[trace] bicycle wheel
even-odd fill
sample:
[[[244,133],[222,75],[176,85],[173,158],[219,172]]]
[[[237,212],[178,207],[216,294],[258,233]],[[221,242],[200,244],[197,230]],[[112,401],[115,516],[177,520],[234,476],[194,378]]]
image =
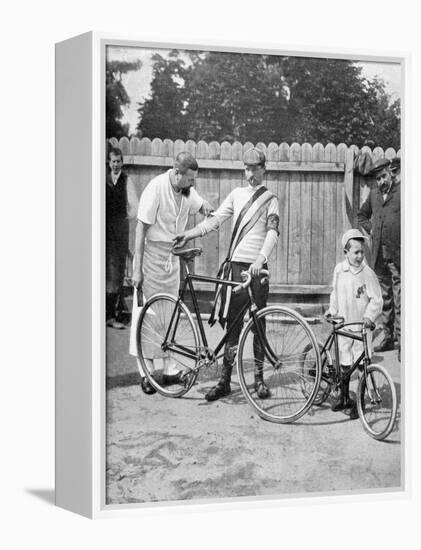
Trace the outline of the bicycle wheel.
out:
[[[302,416],[310,407],[316,395],[319,386],[321,373],[319,348],[311,329],[303,318],[291,309],[279,306],[269,306],[258,312],[257,317],[263,332],[263,348],[252,317],[249,321],[240,337],[237,366],[240,384],[243,392],[248,401],[262,418],[277,423],[293,422]],[[256,374],[262,376],[270,392],[269,397],[262,399],[256,394],[254,381]],[[303,379],[309,391],[303,392]]]
[[[137,343],[137,353],[147,378],[152,386],[161,394],[168,397],[179,397],[185,394],[194,383],[197,377],[197,370],[196,370],[199,341],[197,330],[192,317],[186,306],[171,295],[161,294],[155,294],[144,306],[139,317],[136,333]],[[167,335],[167,347],[163,343]]]
[[[323,345],[318,341],[319,352],[320,350],[321,372],[320,384],[312,404],[314,405],[321,406],[327,399],[331,393],[332,385],[329,375],[329,365],[332,365],[332,359],[329,350],[322,351]],[[312,353],[312,344],[308,344],[302,355],[302,370],[303,374],[302,381],[302,390],[305,396],[310,396],[313,386],[313,379],[316,375],[316,370],[315,359],[311,360],[308,356],[308,352]]]
[[[376,364],[373,364],[367,367],[367,379],[364,373],[359,380],[357,392],[357,410],[364,429],[370,436],[378,440],[385,439],[392,431],[396,417],[397,409],[397,399],[395,386],[391,377],[384,367]]]

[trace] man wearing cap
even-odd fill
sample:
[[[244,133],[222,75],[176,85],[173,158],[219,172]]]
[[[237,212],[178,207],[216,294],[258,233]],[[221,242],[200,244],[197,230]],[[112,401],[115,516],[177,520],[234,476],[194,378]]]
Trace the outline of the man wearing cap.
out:
[[[363,323],[367,329],[371,329],[376,319],[381,312],[383,304],[381,290],[376,276],[372,269],[365,263],[363,243],[365,238],[358,229],[351,229],[343,235],[341,242],[346,259],[335,266],[329,308],[326,313],[326,317],[333,316],[339,316],[344,318],[345,323]],[[341,370],[340,393],[338,397],[332,404],[332,411],[350,409],[351,418],[357,418],[355,403],[350,399],[349,392],[350,373],[353,362],[358,358],[362,351],[362,342],[345,337],[339,336],[338,342]],[[367,342],[371,354],[371,334],[370,330],[367,334]],[[360,331],[360,325],[350,326],[346,330],[353,331]]]
[[[258,310],[266,306],[269,289],[268,283],[260,280],[259,274],[262,269],[267,269],[267,260],[277,241],[279,222],[279,207],[277,198],[263,185],[266,159],[264,153],[254,147],[244,153],[245,175],[248,183],[246,187],[235,188],[225,199],[213,215],[192,229],[177,236],[175,240],[176,246],[183,246],[189,240],[206,235],[211,231],[216,230],[227,220],[232,218],[233,228],[227,255],[218,272],[218,277],[241,282],[241,272],[248,269],[253,276],[251,287]],[[242,323],[234,323],[235,318],[248,298],[247,291],[231,294],[229,288],[225,293],[226,285],[221,285],[217,290],[214,308],[211,316],[210,323],[218,319],[223,328],[227,323],[227,330],[234,329],[229,334],[225,347],[221,379],[205,396],[208,401],[214,401],[231,393],[230,383],[232,370],[234,365],[239,337],[242,329]],[[260,398],[267,398],[270,394],[257,365],[259,364],[259,354],[263,353],[256,337],[255,346],[255,390]]]
[[[383,311],[379,344],[375,347],[375,351],[381,352],[394,349],[394,332],[398,342],[398,356],[400,361],[400,295],[401,291],[400,274],[400,250],[401,246],[400,227],[400,178],[392,176],[390,168],[391,162],[386,159],[380,159],[375,162],[372,172],[376,179],[377,185],[371,189],[369,195],[358,212],[357,218],[360,226],[372,236],[372,266],[379,280],[383,297]]]

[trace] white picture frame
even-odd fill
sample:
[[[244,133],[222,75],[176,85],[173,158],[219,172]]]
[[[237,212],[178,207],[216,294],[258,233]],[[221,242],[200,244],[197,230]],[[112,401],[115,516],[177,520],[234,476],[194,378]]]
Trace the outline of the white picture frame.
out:
[[[195,49],[302,56],[341,58],[383,62],[400,62],[403,70],[403,81],[407,78],[408,55],[386,56],[375,54],[358,54],[348,51],[339,52],[287,50],[265,45],[255,48],[227,43],[209,44],[176,44],[144,42],[98,33],[86,33],[56,45],[56,505],[91,518],[101,518],[124,514],[135,514],[138,509],[157,505],[157,503],[106,505],[105,459],[106,425],[105,319],[104,310],[105,282],[105,195],[102,183],[105,175],[105,48],[113,45],[161,48]],[[201,503],[203,509],[210,506],[247,506],[250,498],[231,500],[228,495],[226,499]],[[406,432],[402,430],[402,449],[401,460],[402,472],[408,472],[405,464]],[[408,490],[407,477],[402,476],[401,484],[397,492],[401,494]],[[289,502],[297,496],[278,495],[270,498]],[[403,124],[401,151],[405,150],[405,124]],[[184,505],[187,503],[159,502],[160,505]],[[405,426],[406,407],[403,399],[402,415]],[[311,495],[322,502],[328,495]],[[366,493],[347,498],[370,498]],[[403,153],[403,177],[405,177],[405,157]],[[75,155],[79,160],[77,165],[72,162]],[[388,497],[393,498],[399,496],[388,492]],[[405,373],[401,381],[405,388]],[[69,156],[69,149],[76,154]]]

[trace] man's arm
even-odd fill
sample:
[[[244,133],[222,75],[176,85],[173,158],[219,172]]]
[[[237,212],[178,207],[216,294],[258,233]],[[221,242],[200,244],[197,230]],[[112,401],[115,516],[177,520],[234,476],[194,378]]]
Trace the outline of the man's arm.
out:
[[[211,231],[217,230],[222,223],[231,217],[233,213],[232,196],[229,194],[218,209],[211,215],[196,226],[195,227],[176,236],[173,242],[177,248],[183,247],[188,241],[198,237],[202,237]]]
[[[214,209],[210,203],[206,200],[202,198],[194,188],[190,188],[190,199],[191,203],[190,212],[192,214],[196,214],[197,212],[201,213],[205,217],[209,216]]]
[[[249,268],[252,275],[255,276],[259,275],[260,271],[265,263],[266,263],[273,249],[277,242],[279,234],[279,207],[278,200],[275,196],[268,206],[266,228],[267,230],[263,245],[254,263]]]
[[[375,321],[382,311],[383,307],[383,301],[381,289],[377,277],[374,272],[370,269],[366,285],[366,290],[369,301],[366,310],[364,314],[364,318],[368,318],[371,322]]]
[[[139,220],[138,220],[136,228],[135,248],[132,281],[133,286],[136,288],[141,288],[143,283],[143,258],[144,254],[145,238],[147,231],[150,226]]]
[[[329,307],[325,314],[326,317],[330,316],[334,316],[337,315],[338,311],[338,303],[337,288],[337,284],[338,274],[336,266],[333,274],[332,291],[330,297],[330,302]]]
[[[369,195],[358,211],[357,215],[357,219],[358,225],[364,229],[370,235],[372,225],[371,220],[372,212],[371,195],[371,191]]]

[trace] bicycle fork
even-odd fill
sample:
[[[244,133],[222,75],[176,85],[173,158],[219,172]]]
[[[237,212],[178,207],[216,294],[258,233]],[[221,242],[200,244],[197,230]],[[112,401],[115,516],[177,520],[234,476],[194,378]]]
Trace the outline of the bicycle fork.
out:
[[[364,351],[363,366],[364,374],[366,382],[367,391],[372,405],[380,404],[382,400],[375,381],[373,373],[368,374],[368,367],[371,361],[367,341],[367,330],[364,325],[362,328],[362,336]]]

